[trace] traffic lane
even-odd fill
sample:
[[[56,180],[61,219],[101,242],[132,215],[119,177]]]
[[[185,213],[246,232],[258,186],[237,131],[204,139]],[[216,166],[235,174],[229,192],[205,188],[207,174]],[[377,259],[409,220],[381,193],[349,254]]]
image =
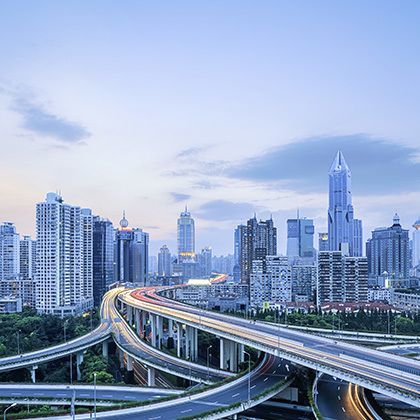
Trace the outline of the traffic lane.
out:
[[[0,369],[12,365],[18,365],[26,363],[29,363],[35,359],[52,356],[62,352],[67,352],[73,348],[81,347],[104,337],[110,333],[110,326],[103,324],[89,334],[68,342],[59,344],[45,349],[38,350],[34,352],[3,358],[0,358]]]
[[[270,407],[260,404],[258,406],[245,411],[242,414],[248,418],[270,420],[286,419],[287,420],[313,420],[314,416],[309,413],[303,413],[302,411],[290,409],[274,407]]]
[[[317,387],[318,394],[317,397],[317,405],[321,414],[325,420],[344,420],[359,419],[360,417],[358,413],[353,406],[349,398],[349,384],[346,382],[339,379],[335,379],[328,375],[323,375],[318,382]]]
[[[214,382],[225,378],[227,376],[218,375],[213,373],[213,370],[208,371],[206,366],[195,364],[188,366],[188,361],[182,359],[174,360],[162,352],[160,352],[145,343],[139,338],[137,336],[133,337],[134,333],[120,318],[120,322],[115,323],[118,333],[114,335],[114,339],[124,348],[139,359],[145,363],[149,363],[153,366],[164,368],[176,373],[180,373],[187,377],[192,376],[204,380],[209,380]],[[113,307],[113,315],[118,318],[119,314]]]
[[[71,399],[74,395],[76,399],[94,399],[95,392],[92,386],[51,386],[28,385],[22,384],[16,387],[12,387],[8,385],[0,385],[0,397],[21,398],[38,398]],[[98,386],[96,390],[96,398],[99,400],[140,401],[150,399],[152,399],[180,393],[176,391],[172,392],[166,392],[161,390],[126,387],[126,389],[113,389],[110,386],[105,388]]]
[[[130,420],[140,419],[139,418],[152,420],[165,419],[173,419],[195,415],[199,415],[210,410],[228,406],[237,402],[244,402],[248,400],[248,389],[250,389],[251,398],[270,388],[285,378],[285,375],[279,373],[279,365],[281,360],[273,356],[268,356],[267,361],[258,369],[251,374],[250,388],[246,377],[239,383],[232,385],[232,387],[218,391],[216,389],[214,394],[195,400],[180,403],[169,407],[157,408],[141,412],[126,414],[117,414],[114,416],[106,416],[107,419],[115,420],[119,419]]]
[[[335,356],[340,356],[341,354],[348,355],[388,367],[405,371],[416,375],[420,375],[420,364],[409,361],[401,361],[390,360],[378,351],[376,355],[358,346],[347,344],[343,344],[333,340],[303,333],[282,327],[272,326],[257,322],[201,310],[193,307],[180,306],[175,301],[165,301],[165,304],[170,306],[172,309],[176,309],[188,312],[197,316],[204,316],[219,321],[228,321],[231,325],[235,325],[264,332],[274,336],[277,331],[279,337],[302,343],[305,347],[318,349]]]

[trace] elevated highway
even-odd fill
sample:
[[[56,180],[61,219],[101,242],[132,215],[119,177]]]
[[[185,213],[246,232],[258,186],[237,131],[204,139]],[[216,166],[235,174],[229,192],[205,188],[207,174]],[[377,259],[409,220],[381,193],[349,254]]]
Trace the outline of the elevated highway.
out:
[[[353,345],[284,328],[246,320],[212,312],[207,311],[176,302],[158,295],[156,289],[149,288],[122,292],[118,297],[122,303],[138,310],[145,311],[175,320],[201,330],[209,332],[231,342],[250,346],[261,351],[281,357],[307,367],[339,378],[419,407],[420,403],[420,364],[416,361]],[[160,287],[159,291],[169,290]]]

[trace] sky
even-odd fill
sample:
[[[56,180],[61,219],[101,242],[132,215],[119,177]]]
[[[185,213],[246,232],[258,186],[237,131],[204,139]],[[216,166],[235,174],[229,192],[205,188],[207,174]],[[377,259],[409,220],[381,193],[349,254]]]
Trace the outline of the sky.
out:
[[[165,242],[175,252],[176,219],[186,204],[196,220],[197,247],[212,246],[215,255],[233,252],[233,228],[254,215],[264,219],[272,215],[279,232],[278,250],[286,252],[286,219],[294,217],[299,207],[301,215],[314,219],[317,232],[326,230],[328,170],[338,149],[342,150],[352,171],[355,217],[363,219],[365,240],[374,227],[391,225],[393,214],[399,212],[403,226],[410,229],[420,212],[420,1],[367,0],[347,2],[327,1],[234,1],[152,1],[51,1],[0,0],[0,221],[14,221],[20,234],[35,234],[35,202],[43,201],[47,191],[60,191],[66,202],[88,208],[117,224],[124,209],[131,226],[144,228],[151,236],[151,255]]]

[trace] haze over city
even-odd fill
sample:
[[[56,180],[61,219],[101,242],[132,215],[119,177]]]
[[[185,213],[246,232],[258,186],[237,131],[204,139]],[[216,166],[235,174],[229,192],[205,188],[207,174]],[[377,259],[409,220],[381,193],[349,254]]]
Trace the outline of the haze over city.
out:
[[[43,200],[46,192],[60,190],[65,201],[90,208],[117,223],[124,208],[130,223],[150,233],[152,255],[165,242],[175,251],[177,218],[186,204],[196,220],[197,248],[210,244],[215,254],[233,252],[233,228],[254,214],[264,219],[272,215],[278,229],[278,252],[286,252],[286,219],[299,213],[314,220],[317,231],[325,231],[328,187],[328,170],[338,149],[342,150],[353,174],[353,201],[359,217],[363,219],[365,241],[374,227],[390,225],[396,210],[407,229],[417,219],[420,194],[419,129],[420,32],[418,18],[419,2],[353,2],[348,4],[333,2],[182,2],[125,2],[125,8],[113,1],[31,2],[15,1],[0,4],[0,50],[2,61],[0,72],[0,168],[1,220],[13,220],[21,234],[35,234],[35,203]]]

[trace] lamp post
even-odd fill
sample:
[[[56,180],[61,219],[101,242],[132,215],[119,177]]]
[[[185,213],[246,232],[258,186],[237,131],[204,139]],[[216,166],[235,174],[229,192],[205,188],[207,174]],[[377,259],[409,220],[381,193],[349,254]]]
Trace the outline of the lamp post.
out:
[[[209,351],[212,347],[212,345],[211,345],[207,347],[207,378],[209,381],[209,367],[210,369],[209,364]]]
[[[19,330],[16,332],[17,336],[17,344],[18,356],[20,353],[20,334],[21,330]]]
[[[18,403],[14,403],[12,404],[4,410],[3,416],[4,420],[6,420],[6,414],[8,410],[16,406],[17,404]]]
[[[97,412],[96,407],[96,380],[97,374],[98,373],[94,372],[94,401],[94,419],[96,419],[96,410]]]
[[[67,342],[67,338],[66,333],[67,324],[69,320],[67,319],[64,323],[63,327],[64,329],[64,341]]]
[[[248,357],[248,403],[252,402],[251,401],[251,374],[250,376],[251,368],[251,357],[249,352],[244,351],[244,355],[245,353]]]

